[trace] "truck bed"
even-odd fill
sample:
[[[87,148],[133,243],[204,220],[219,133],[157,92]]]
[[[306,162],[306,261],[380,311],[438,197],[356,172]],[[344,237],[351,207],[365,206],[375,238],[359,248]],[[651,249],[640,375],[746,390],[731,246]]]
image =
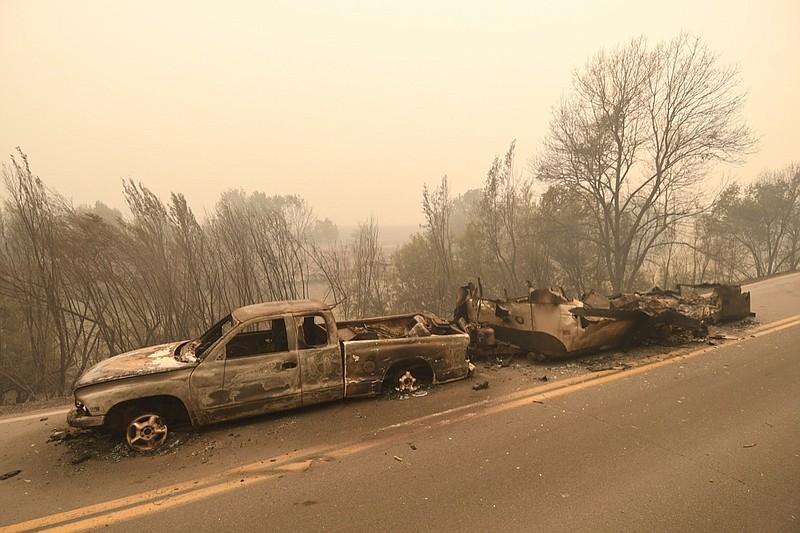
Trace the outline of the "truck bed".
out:
[[[345,397],[364,396],[379,393],[385,377],[396,368],[404,367],[415,368],[421,376],[428,377],[432,383],[442,383],[466,377],[469,367],[467,356],[468,335],[455,328],[447,322],[430,315],[409,314],[347,321],[337,323],[344,362]]]

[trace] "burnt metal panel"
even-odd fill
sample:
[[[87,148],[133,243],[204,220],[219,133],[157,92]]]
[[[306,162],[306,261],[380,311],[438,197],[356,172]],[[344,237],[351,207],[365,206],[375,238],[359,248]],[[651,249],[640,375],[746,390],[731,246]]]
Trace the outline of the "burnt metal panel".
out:
[[[181,345],[185,342],[176,342],[134,350],[108,358],[96,364],[81,375],[74,386],[78,388],[97,383],[142,375],[153,374],[194,367],[196,362],[184,362],[176,359],[174,355],[177,348]]]

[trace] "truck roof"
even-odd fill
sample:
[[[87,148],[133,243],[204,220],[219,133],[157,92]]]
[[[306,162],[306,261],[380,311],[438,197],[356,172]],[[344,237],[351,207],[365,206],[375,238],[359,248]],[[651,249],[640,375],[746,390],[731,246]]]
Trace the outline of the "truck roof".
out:
[[[316,300],[306,299],[302,300],[279,301],[258,303],[246,306],[236,309],[232,312],[233,317],[238,321],[243,322],[251,319],[270,315],[289,314],[300,314],[328,310],[328,305]]]

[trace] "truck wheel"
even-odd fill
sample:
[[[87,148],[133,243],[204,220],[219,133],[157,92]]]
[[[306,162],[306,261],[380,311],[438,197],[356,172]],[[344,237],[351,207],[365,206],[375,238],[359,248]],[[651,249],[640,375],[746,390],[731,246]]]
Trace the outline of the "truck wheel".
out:
[[[408,393],[413,392],[419,389],[419,385],[417,383],[417,379],[410,370],[408,370],[396,377],[395,382],[395,390],[402,393]]]
[[[424,365],[404,366],[390,372],[384,382],[384,391],[389,392],[398,392],[402,394],[407,394],[418,390],[422,385],[430,385],[432,382],[432,371]]]
[[[147,452],[152,451],[163,445],[166,440],[168,433],[168,428],[164,420],[159,414],[152,412],[146,412],[132,417],[127,424],[126,429],[126,439],[130,448],[138,452]]]

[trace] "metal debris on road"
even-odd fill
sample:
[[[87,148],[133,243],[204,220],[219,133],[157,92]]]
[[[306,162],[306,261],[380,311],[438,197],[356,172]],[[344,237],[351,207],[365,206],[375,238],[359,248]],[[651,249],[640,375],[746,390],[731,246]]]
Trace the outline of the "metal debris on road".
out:
[[[21,470],[14,470],[1,475],[0,476],[0,481],[1,481],[12,478],[16,476],[21,473]]]
[[[481,390],[485,390],[489,388],[489,381],[484,381],[484,382],[473,386],[472,389],[476,391]]]

